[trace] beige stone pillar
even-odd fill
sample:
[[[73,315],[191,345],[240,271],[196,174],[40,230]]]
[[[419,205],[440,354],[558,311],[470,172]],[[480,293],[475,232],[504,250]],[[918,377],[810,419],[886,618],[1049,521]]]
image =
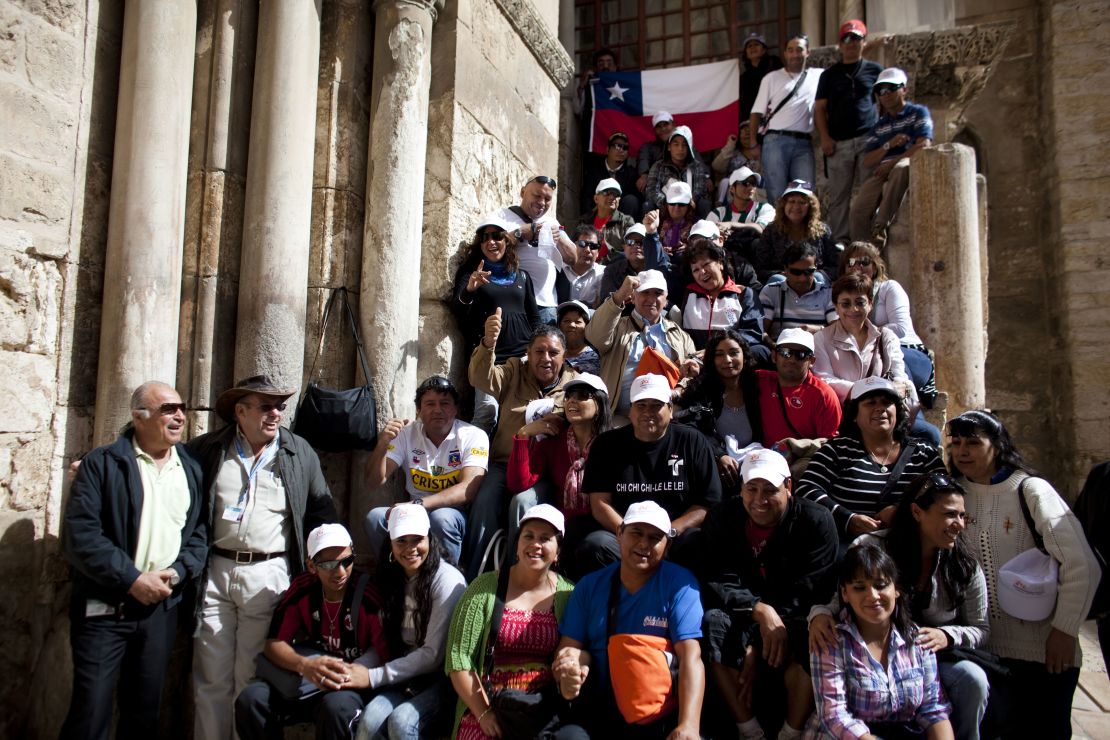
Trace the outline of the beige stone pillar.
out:
[[[802,0],[801,13],[801,30],[810,40],[810,49],[824,44],[824,17],[825,13],[824,0]]]
[[[129,415],[128,407],[131,390],[148,378],[174,383],[176,372],[190,114],[196,28],[196,3],[183,0],[165,3],[127,3],[125,8],[106,257],[105,261],[94,434],[95,445],[109,441]]]
[[[373,75],[361,290],[360,320],[381,418],[412,417],[419,347],[420,271],[424,202],[432,27],[443,0],[376,0]]]
[[[943,144],[920,151],[912,160],[910,196],[912,200],[914,224],[914,244],[911,274],[915,325],[927,346],[935,350],[937,387],[949,394],[948,417],[985,404],[985,344],[986,326],[983,308],[979,218],[974,154],[972,148],[959,144]]]
[[[865,20],[866,23],[864,8],[865,4],[863,0],[838,0],[839,17],[837,22],[842,23],[847,20],[856,19]]]
[[[320,0],[264,0],[259,7],[256,57],[240,274],[235,366],[235,379],[266,372],[280,385],[296,389],[302,381],[310,237],[313,165],[320,40]]]

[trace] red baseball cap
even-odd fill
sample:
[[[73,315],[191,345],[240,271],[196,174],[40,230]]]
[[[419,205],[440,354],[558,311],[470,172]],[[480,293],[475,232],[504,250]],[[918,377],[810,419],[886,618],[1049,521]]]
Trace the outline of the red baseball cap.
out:
[[[838,38],[842,39],[849,34],[854,34],[862,38],[866,37],[867,33],[866,25],[861,20],[855,19],[847,21],[840,26]]]

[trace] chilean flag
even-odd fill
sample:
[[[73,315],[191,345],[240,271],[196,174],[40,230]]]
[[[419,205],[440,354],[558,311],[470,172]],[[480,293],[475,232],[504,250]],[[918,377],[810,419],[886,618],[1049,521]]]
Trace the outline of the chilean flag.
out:
[[[604,155],[607,151],[608,137],[618,131],[628,135],[632,155],[636,154],[640,146],[655,139],[651,118],[656,112],[665,111],[671,113],[676,124],[689,126],[693,134],[695,148],[700,152],[716,149],[724,145],[729,134],[738,134],[740,61],[732,60],[685,67],[638,71],[600,72],[591,83],[593,110],[591,125],[591,150]]]

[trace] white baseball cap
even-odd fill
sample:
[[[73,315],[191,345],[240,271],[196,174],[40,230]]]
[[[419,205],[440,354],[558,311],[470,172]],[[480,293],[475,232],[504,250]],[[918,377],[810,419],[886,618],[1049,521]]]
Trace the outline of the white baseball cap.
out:
[[[848,395],[848,400],[853,401],[858,399],[867,394],[874,392],[883,392],[896,398],[900,398],[901,396],[894,384],[890,381],[880,376],[870,376],[857,381],[853,384]]]
[[[601,193],[606,190],[615,189],[619,194],[623,192],[619,182],[613,178],[607,178],[601,180],[595,188],[595,194]]]
[[[719,228],[716,223],[704,219],[696,222],[691,228],[689,234],[691,237],[696,236],[700,236],[715,240],[720,237],[720,233]]]
[[[874,83],[873,88],[886,84],[900,86],[905,86],[908,82],[908,78],[906,74],[902,69],[895,67],[890,67],[883,70],[879,75]]]
[[[693,197],[690,185],[683,181],[675,181],[663,188],[667,204],[690,204]]]
[[[630,391],[630,402],[634,403],[646,399],[656,400],[664,403],[670,403],[672,398],[672,388],[669,382],[663,375],[649,373],[634,378]]]
[[[520,521],[520,526],[523,527],[524,523],[530,520],[537,519],[544,521],[552,525],[560,535],[565,535],[565,518],[562,512],[550,504],[539,504],[531,507],[525,511]]]
[[[580,373],[564,384],[563,388],[564,394],[574,388],[584,386],[602,393],[608,396],[608,390],[603,380],[597,375],[590,373]]]
[[[641,223],[637,223],[627,229],[624,235],[627,239],[630,235],[635,235],[646,236],[646,227]]]
[[[658,529],[668,537],[674,537],[677,533],[673,530],[670,518],[666,511],[657,503],[649,500],[649,501],[636,502],[629,505],[622,520],[622,525],[626,526],[636,523],[645,523]]]
[[[496,213],[491,213],[483,217],[475,228],[476,233],[489,226],[496,226],[504,231],[511,232],[516,228],[516,225],[508,223]]]
[[[1022,552],[1002,565],[998,573],[996,587],[999,607],[1008,614],[1022,620],[1035,622],[1047,619],[1053,612],[1057,604],[1059,569],[1057,561],[1051,557],[1046,557],[1039,549],[1031,548]]]
[[[665,295],[668,291],[668,289],[665,278],[660,270],[651,269],[640,271],[637,276],[639,283],[636,289],[637,293],[653,289],[662,290]]]
[[[809,332],[803,329],[797,328],[788,328],[781,331],[776,342],[776,346],[781,345],[793,345],[805,347],[812,352],[815,350],[813,335]]]
[[[669,112],[663,111],[659,111],[653,116],[652,121],[653,127],[662,122],[673,122],[673,116]]]
[[[319,552],[325,549],[335,547],[352,547],[353,543],[349,532],[343,525],[335,523],[326,523],[315,528],[309,535],[307,540],[308,556],[313,559]]]
[[[420,504],[403,503],[395,505],[389,514],[388,529],[390,539],[395,540],[405,536],[412,535],[427,536],[430,529],[430,521],[426,509]]]
[[[758,186],[762,184],[762,177],[747,166],[743,166],[731,172],[729,179],[729,187],[738,182],[743,182],[754,176],[757,180],[756,185]]]
[[[812,186],[809,182],[802,180],[793,180],[788,185],[782,197],[793,193],[797,193],[809,196],[813,196]]]
[[[767,449],[751,451],[745,458],[741,468],[742,479],[746,483],[753,479],[760,479],[765,480],[777,487],[781,486],[783,481],[791,477],[790,469],[785,457],[776,451]]]

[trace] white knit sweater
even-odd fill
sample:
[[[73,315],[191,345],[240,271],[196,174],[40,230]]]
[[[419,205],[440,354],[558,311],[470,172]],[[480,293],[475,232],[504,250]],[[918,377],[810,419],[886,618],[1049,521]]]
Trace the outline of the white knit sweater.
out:
[[[987,648],[1003,657],[1043,663],[1045,658],[1045,644],[1052,627],[1076,637],[1090,608],[1098,584],[1099,566],[1085,538],[1079,522],[1060,495],[1043,478],[1030,478],[1024,487],[1024,494],[1037,530],[1043,537],[1045,548],[1059,563],[1059,587],[1056,609],[1049,618],[1036,622],[1021,620],[1007,614],[998,607],[996,584],[998,570],[1012,558],[1035,545],[1024,519],[1018,498],[1019,483],[1029,476],[1017,470],[1003,482],[993,485],[981,485],[960,479],[968,494],[965,500],[968,522],[964,537],[983,570],[988,583],[990,634]],[[1075,664],[1080,666],[1081,652],[1077,642]]]

